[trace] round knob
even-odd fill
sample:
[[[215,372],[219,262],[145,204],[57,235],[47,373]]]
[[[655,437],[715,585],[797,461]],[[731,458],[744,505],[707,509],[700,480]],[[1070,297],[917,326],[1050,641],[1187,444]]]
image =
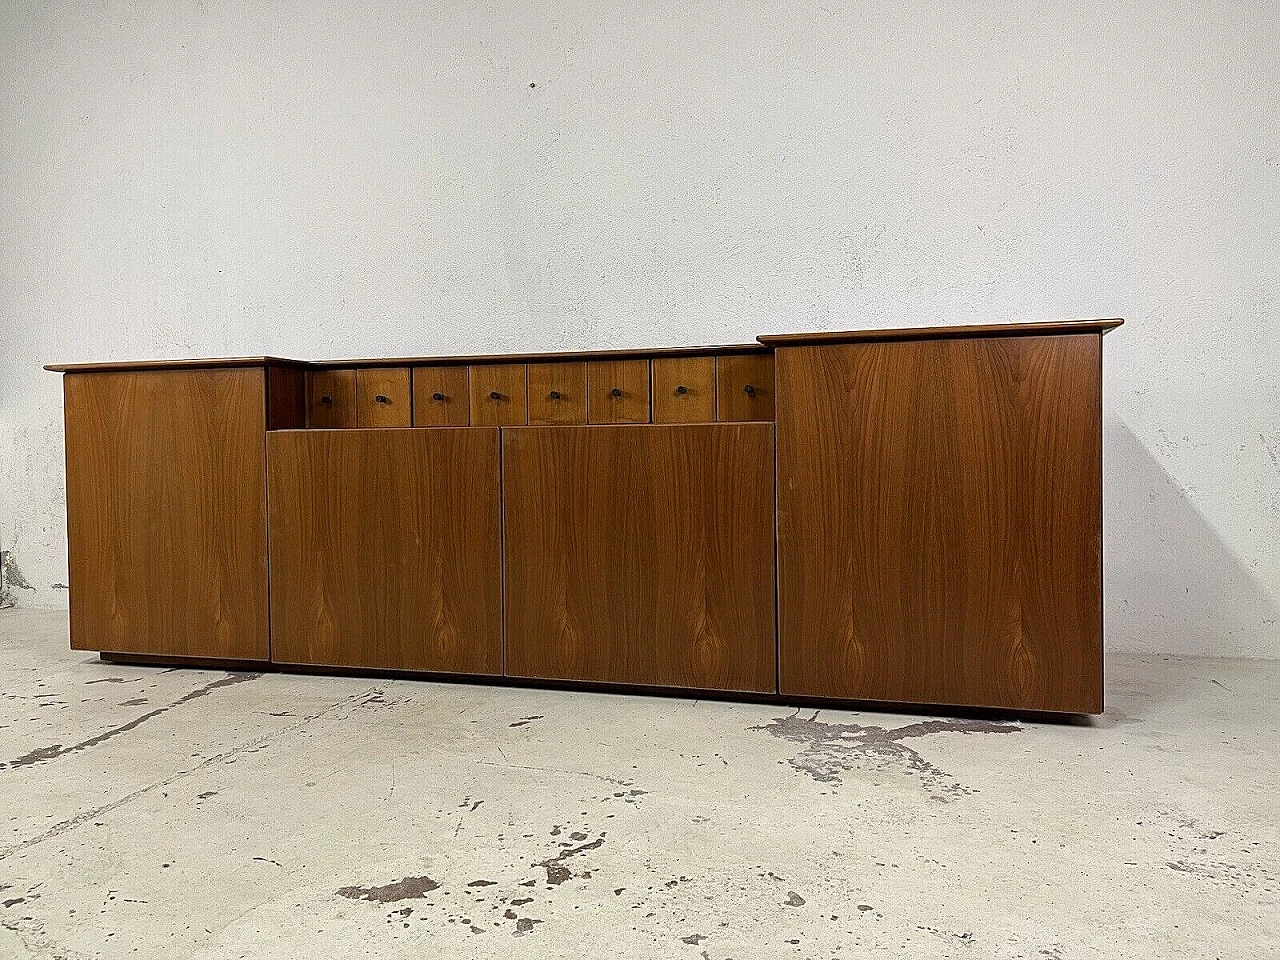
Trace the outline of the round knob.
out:
[[[621,397],[623,392],[620,388],[615,387],[610,390],[610,395],[615,398]]]
[[[756,392],[756,388],[751,384],[746,384],[743,388],[744,393],[745,393],[749,396],[754,396]]]
[[[549,398],[552,400],[557,400],[561,399],[561,393],[555,390],[549,391]]]
[[[445,397],[442,393],[438,392],[432,393],[432,399],[437,402],[441,402],[444,401]]]
[[[688,388],[683,385],[679,385],[675,391],[678,395],[682,395],[687,394]]]
[[[322,403],[331,405],[333,402],[333,398],[329,395],[323,395],[320,399]]]
[[[500,400],[502,396],[500,392],[496,391],[491,391],[489,395],[490,399],[495,400],[495,401]]]
[[[385,395],[379,394],[374,397],[376,402],[384,404],[388,403],[388,399]]]

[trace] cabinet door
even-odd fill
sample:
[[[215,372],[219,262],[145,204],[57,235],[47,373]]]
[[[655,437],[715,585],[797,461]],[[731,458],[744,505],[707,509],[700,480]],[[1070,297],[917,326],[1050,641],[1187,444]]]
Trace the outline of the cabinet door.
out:
[[[770,424],[593,426],[510,429],[503,430],[503,485],[505,514],[506,670],[512,676],[748,691],[775,690],[773,482],[773,432]]]
[[[268,435],[272,660],[287,663],[486,674],[501,673],[499,445],[497,428],[435,428],[391,430],[279,431]]]
[[[1096,713],[1102,706],[1100,575],[1100,338],[1099,334],[870,343],[778,349],[777,367],[780,689],[785,694]]]
[[[64,378],[71,644],[74,649],[153,655],[264,660],[268,659],[265,472],[263,450],[266,410],[263,369],[262,368],[67,374]]]

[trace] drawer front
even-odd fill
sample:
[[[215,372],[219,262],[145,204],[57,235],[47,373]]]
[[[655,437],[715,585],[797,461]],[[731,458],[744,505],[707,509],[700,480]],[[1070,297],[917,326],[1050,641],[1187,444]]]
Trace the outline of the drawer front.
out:
[[[688,423],[711,422],[716,419],[715,394],[715,359],[711,357],[684,357],[680,358],[655,358],[652,362],[652,413],[654,423]]]
[[[772,354],[721,355],[716,362],[717,390],[717,419],[721,421],[773,421],[775,408],[774,367]]]
[[[587,363],[588,399],[588,423],[646,423],[650,421],[649,360],[624,360],[620,361],[591,361]]]
[[[473,365],[470,369],[470,421],[473,426],[504,426],[523,425],[527,424],[526,373],[524,364]]]
[[[582,362],[530,363],[527,368],[528,410],[528,421],[530,425],[583,424],[587,423],[586,364]]]
[[[406,367],[393,368],[371,368],[358,370],[356,378],[357,412],[357,427],[408,427],[412,425],[411,380],[410,369]]]
[[[306,389],[307,399],[306,426],[313,428],[351,428],[356,426],[356,370],[325,370],[308,372]]]
[[[412,387],[414,412],[413,421],[415,426],[469,426],[470,419],[469,369],[464,366],[441,366],[437,367],[414,367],[412,375]]]

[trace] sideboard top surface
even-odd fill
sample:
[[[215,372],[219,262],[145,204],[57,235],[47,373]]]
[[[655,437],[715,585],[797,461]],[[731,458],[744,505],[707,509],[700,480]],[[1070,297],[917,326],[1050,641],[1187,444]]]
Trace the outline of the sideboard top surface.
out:
[[[757,338],[759,342],[770,347],[789,346],[813,346],[876,341],[1025,336],[1048,336],[1087,333],[1105,333],[1123,324],[1122,318],[1095,319],[1022,323],[1002,323],[971,325],[945,325],[909,328],[897,328],[762,335]]]
[[[1000,323],[976,325],[944,325],[927,327],[760,335],[757,343],[710,346],[665,347],[638,349],[408,357],[305,361],[265,356],[255,357],[94,362],[44,365],[46,370],[64,373],[110,372],[277,366],[306,370],[414,366],[444,366],[573,361],[600,359],[612,360],[750,353],[769,353],[779,346],[812,346],[887,340],[944,339],[967,337],[993,337],[1087,333],[1105,333],[1124,323],[1118,318],[1027,323]]]

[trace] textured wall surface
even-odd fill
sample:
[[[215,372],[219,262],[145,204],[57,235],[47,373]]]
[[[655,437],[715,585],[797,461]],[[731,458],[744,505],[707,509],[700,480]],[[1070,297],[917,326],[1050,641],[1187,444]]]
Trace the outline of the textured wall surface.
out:
[[[771,331],[1124,315],[1130,323],[1106,340],[1106,566],[1108,643],[1115,649],[1280,657],[1280,111],[1280,15],[1274,2],[938,2],[521,2],[46,2],[11,0],[0,8],[0,530],[9,601],[28,606],[64,605],[66,569],[59,378],[38,369],[43,362],[268,353],[309,357],[633,346],[738,341]]]

